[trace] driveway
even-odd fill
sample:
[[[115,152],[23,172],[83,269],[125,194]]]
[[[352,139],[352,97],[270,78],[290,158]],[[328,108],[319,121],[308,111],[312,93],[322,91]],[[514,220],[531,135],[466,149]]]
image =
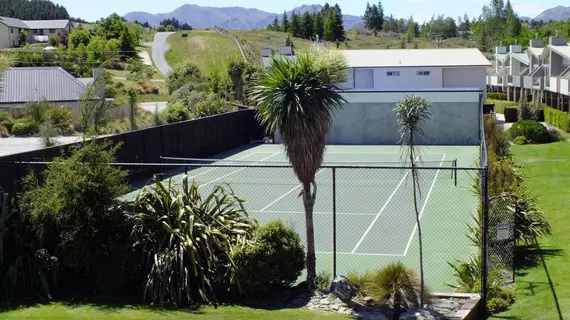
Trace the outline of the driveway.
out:
[[[138,106],[146,110],[154,113],[156,109],[158,112],[162,111],[167,106],[168,102],[150,102],[146,103],[139,103]]]
[[[152,58],[157,69],[163,74],[164,74],[166,77],[171,69],[166,60],[164,56],[168,50],[169,46],[166,41],[169,35],[175,34],[172,32],[160,32],[155,34],[154,41],[152,48]]]

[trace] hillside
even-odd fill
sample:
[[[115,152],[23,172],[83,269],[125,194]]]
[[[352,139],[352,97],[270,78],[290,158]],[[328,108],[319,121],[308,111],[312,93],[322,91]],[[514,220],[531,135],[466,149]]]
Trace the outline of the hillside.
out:
[[[186,4],[169,13],[165,13],[153,14],[145,12],[135,12],[127,13],[124,17],[129,21],[139,21],[144,22],[148,21],[151,26],[158,26],[161,21],[167,18],[177,18],[182,23],[187,23],[196,28],[208,28],[216,26],[229,29],[238,30],[263,29],[274,20],[277,15],[280,19],[283,13],[270,13],[255,9],[251,9],[240,7],[203,7],[191,4]],[[362,18],[357,16],[343,15],[345,29],[348,30],[355,26],[362,27]],[[321,10],[322,5],[305,5],[295,8],[288,12],[289,17],[294,10],[296,13],[308,11],[313,12]]]
[[[538,21],[542,21],[547,22],[551,20],[558,21],[565,21],[569,19],[570,17],[570,7],[558,6],[557,7],[551,8],[547,10],[546,10],[534,18],[533,20]]]
[[[66,8],[47,0],[38,1],[18,0],[0,0],[0,16],[15,18],[23,20],[32,20],[69,19],[70,17]]]

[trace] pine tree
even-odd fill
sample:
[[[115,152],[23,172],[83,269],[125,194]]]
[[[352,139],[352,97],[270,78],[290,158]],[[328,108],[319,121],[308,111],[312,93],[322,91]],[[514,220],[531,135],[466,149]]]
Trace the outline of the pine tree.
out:
[[[315,35],[317,35],[322,39],[324,35],[324,23],[323,14],[321,13],[317,13],[315,14],[314,23],[314,31]]]
[[[384,17],[384,12],[383,7],[381,1],[379,1],[377,8],[377,16],[376,28],[378,31],[382,31],[384,23],[385,18]]]
[[[313,14],[312,14],[308,11],[306,11],[303,15],[301,19],[302,31],[302,36],[305,38],[309,39],[313,37],[314,35],[314,21]]]
[[[278,17],[276,16],[271,27],[272,30],[275,31],[281,31],[281,28]]]
[[[291,15],[291,20],[290,29],[289,31],[293,37],[301,37],[302,35],[302,30],[301,19],[299,15],[294,12],[293,11]]]
[[[337,15],[336,11],[332,10],[329,10],[327,14],[326,18],[324,22],[324,32],[323,36],[325,40],[330,41],[335,41],[334,24],[334,17],[332,17]]]
[[[406,39],[408,43],[411,43],[413,38],[417,37],[417,25],[414,21],[412,16],[411,15],[407,22]]]
[[[281,28],[283,32],[289,32],[290,27],[290,23],[286,12],[283,13]]]
[[[514,11],[511,5],[510,0],[507,0],[505,8],[506,20],[506,36],[509,38],[515,38],[519,36],[521,28],[521,24],[520,20],[517,15]]]
[[[375,30],[376,24],[377,23],[376,18],[372,10],[373,10],[369,3],[367,3],[364,15],[363,16],[363,21],[365,28],[376,31]]]
[[[343,18],[342,11],[339,5],[335,3],[334,9],[337,13],[333,20],[334,22],[334,30],[335,38],[339,40],[339,41],[343,41],[345,38],[345,31],[343,22]]]

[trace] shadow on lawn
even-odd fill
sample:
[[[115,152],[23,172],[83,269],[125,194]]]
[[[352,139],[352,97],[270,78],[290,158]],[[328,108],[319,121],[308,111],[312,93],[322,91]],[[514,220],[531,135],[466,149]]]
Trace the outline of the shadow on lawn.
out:
[[[547,258],[561,255],[563,251],[562,249],[542,249],[536,239],[534,245],[524,246],[518,248],[516,254],[517,258],[515,262],[517,267],[517,276],[523,276],[528,274],[528,269],[542,266],[549,282],[521,281],[517,281],[520,283],[526,283],[529,285],[520,289],[531,291],[528,293],[533,296],[538,292],[546,290],[550,290],[552,292],[553,298],[557,311],[559,320],[563,320],[562,314],[555,287],[556,287],[560,284],[553,282],[549,272],[548,267],[546,262]]]

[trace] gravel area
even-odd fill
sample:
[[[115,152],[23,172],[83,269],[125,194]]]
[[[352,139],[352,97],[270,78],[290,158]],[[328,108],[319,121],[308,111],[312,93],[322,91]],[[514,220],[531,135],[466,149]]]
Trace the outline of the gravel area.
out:
[[[8,138],[0,138],[0,156],[10,155],[44,148],[40,137],[10,137]],[[57,144],[67,144],[81,141],[82,138],[79,136],[62,136],[54,138],[54,139]]]

